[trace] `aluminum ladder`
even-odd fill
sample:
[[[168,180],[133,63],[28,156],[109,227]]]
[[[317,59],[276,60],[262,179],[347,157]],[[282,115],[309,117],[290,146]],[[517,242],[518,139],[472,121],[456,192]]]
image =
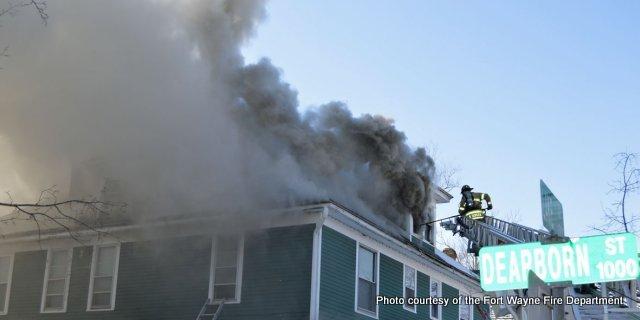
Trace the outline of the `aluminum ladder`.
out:
[[[477,254],[480,248],[487,246],[493,246],[502,244],[536,242],[541,241],[545,238],[551,236],[548,232],[531,228],[515,223],[509,222],[486,215],[484,222],[479,220],[473,220],[462,216],[459,217],[466,227],[460,231],[460,235],[469,240],[469,252]],[[456,231],[456,226],[455,217],[446,221],[441,222],[441,226],[445,229],[451,231]]]
[[[223,299],[217,306],[217,310],[213,313],[211,313],[211,308],[215,306],[212,302],[211,299],[207,299],[204,304],[200,310],[198,315],[195,320],[217,320],[223,308],[224,304],[225,301]],[[207,318],[207,317],[211,317],[212,318]]]

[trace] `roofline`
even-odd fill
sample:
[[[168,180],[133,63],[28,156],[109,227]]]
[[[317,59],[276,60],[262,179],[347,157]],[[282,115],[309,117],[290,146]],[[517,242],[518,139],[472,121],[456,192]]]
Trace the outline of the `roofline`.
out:
[[[354,214],[352,210],[345,209],[339,204],[333,202],[328,204],[350,216],[343,215],[364,229],[358,231],[365,235],[364,230],[367,229],[379,238],[377,241],[385,240],[381,241],[391,248],[396,247],[400,251],[405,251],[400,253],[415,260],[418,259],[425,259],[436,267],[440,268],[439,272],[453,273],[462,277],[471,283],[475,286],[479,287],[479,277],[475,274],[461,270],[456,266],[445,261],[441,261],[436,254],[431,254],[419,248],[406,238],[400,239],[394,237],[378,227],[362,218],[360,215]],[[344,224],[348,227],[353,229],[354,227]],[[336,220],[343,224],[344,221]],[[433,250],[438,250],[435,246]],[[334,220],[337,217],[333,216]],[[331,213],[329,216],[332,217]]]
[[[443,263],[436,259],[440,258],[422,250],[413,244],[410,239],[404,238],[399,239],[390,234],[380,227],[373,222],[367,219],[361,215],[354,211],[337,202],[333,201],[328,202],[324,203],[335,207],[350,214],[355,219],[360,220],[366,223],[371,227],[376,229],[377,233],[381,234],[394,240],[404,245],[408,245],[420,253],[424,255],[434,259],[438,263],[442,264]],[[447,267],[451,267],[457,269],[457,266],[451,265],[446,265]],[[434,245],[430,244],[434,249],[434,250],[438,250]]]
[[[438,186],[435,191],[434,194],[436,198],[436,203],[448,203],[452,200],[454,196],[444,189]],[[442,201],[437,201],[440,200]]]
[[[223,220],[232,214],[227,215],[213,215],[205,217],[186,218],[176,219],[165,219],[141,223],[118,225],[97,227],[90,229],[85,228],[68,231],[61,228],[52,229],[38,233],[36,229],[32,232],[2,236],[0,236],[0,245],[22,242],[69,238],[71,238],[71,234],[78,237],[97,234],[103,237],[107,237],[116,232],[162,227],[180,224],[198,223],[212,221],[219,219]],[[327,201],[322,201],[293,207],[276,209],[263,210],[263,211],[279,213],[283,214],[294,211],[312,211],[330,203]]]
[[[299,212],[307,212],[311,213],[324,211],[321,208],[334,207],[339,212],[347,213],[343,215],[357,224],[372,231],[378,237],[385,238],[401,250],[405,250],[406,254],[412,254],[415,258],[428,259],[435,265],[450,272],[457,273],[476,284],[478,280],[477,276],[473,277],[457,266],[446,261],[441,261],[437,255],[422,250],[404,236],[398,237],[393,235],[377,224],[364,216],[334,200],[326,200],[294,207],[269,210],[268,211],[283,214]],[[80,237],[88,236],[93,237],[102,233],[109,235],[118,233],[180,225],[200,225],[220,219],[224,220],[228,216],[225,215],[221,216],[213,216],[172,220],[156,221],[144,223],[88,229],[73,231],[73,236]],[[69,239],[72,236],[66,230],[58,230],[58,231],[42,234],[33,234],[10,237],[0,238],[0,245],[5,245],[26,242],[49,240]],[[388,220],[381,215],[382,219]],[[266,224],[264,227],[269,228]],[[434,250],[437,250],[434,245]]]

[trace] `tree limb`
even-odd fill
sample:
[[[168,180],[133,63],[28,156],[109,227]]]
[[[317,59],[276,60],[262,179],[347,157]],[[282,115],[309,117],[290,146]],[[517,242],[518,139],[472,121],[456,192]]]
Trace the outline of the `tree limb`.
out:
[[[39,241],[43,232],[41,222],[49,222],[67,232],[71,238],[78,242],[83,243],[76,233],[77,231],[84,230],[92,231],[101,236],[117,237],[109,233],[102,230],[98,224],[91,224],[80,218],[81,215],[86,215],[88,211],[102,215],[108,215],[111,209],[115,207],[124,207],[124,204],[118,204],[95,200],[72,199],[61,201],[57,201],[55,186],[50,188],[43,190],[36,201],[32,203],[14,203],[8,192],[9,202],[0,202],[0,207],[11,208],[25,217],[23,218],[16,216],[0,219],[0,222],[5,224],[19,220],[24,221],[32,221],[35,223]]]

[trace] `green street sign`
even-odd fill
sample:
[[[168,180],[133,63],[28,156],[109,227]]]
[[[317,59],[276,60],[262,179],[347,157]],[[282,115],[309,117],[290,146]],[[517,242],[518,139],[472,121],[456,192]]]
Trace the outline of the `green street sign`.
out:
[[[571,282],[575,284],[580,284],[619,281],[636,279],[639,273],[638,256],[635,236],[629,232],[609,235],[575,238],[566,243],[542,244],[540,242],[483,247],[479,253],[479,262],[481,286],[484,291],[496,291],[528,288],[528,270],[533,270],[540,279],[547,283],[562,282]]]

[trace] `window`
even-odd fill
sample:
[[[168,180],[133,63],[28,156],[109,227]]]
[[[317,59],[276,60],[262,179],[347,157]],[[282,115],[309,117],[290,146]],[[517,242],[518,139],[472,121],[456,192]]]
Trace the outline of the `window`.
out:
[[[473,305],[471,304],[467,304],[465,299],[469,297],[464,296],[460,296],[459,313],[459,320],[473,320]]]
[[[243,246],[243,242],[242,237],[236,236],[220,236],[215,239],[213,243],[211,286],[212,290],[211,295],[213,302],[219,302],[223,300],[227,303],[239,303],[241,297]]]
[[[404,294],[403,292],[405,302],[404,305],[404,309],[411,311],[415,313],[416,311],[416,304],[409,304],[408,298],[416,298],[416,282],[417,284],[416,270],[410,266],[404,265]]]
[[[87,311],[105,311],[114,310],[115,304],[116,288],[120,246],[116,245],[103,245],[94,247],[93,253],[89,293]]]
[[[47,257],[41,305],[41,312],[65,312],[66,308],[70,274],[70,270],[72,250],[48,250]]]
[[[430,285],[430,296],[435,297],[441,297],[442,293],[441,290],[441,283],[437,281],[431,280]],[[430,305],[430,315],[431,319],[438,320],[442,319],[441,318],[441,305],[437,304],[434,304]]]
[[[369,315],[375,316],[377,313],[376,297],[377,293],[377,254],[374,252],[361,246],[358,246],[357,261],[357,272],[356,295],[356,311]]]
[[[433,236],[433,225],[431,224],[427,224],[425,229],[425,234],[424,238],[425,238],[427,242],[432,243],[434,243],[432,238]]]
[[[8,306],[10,290],[11,285],[12,263],[12,256],[4,256],[0,258],[0,314],[6,314],[8,310]]]

